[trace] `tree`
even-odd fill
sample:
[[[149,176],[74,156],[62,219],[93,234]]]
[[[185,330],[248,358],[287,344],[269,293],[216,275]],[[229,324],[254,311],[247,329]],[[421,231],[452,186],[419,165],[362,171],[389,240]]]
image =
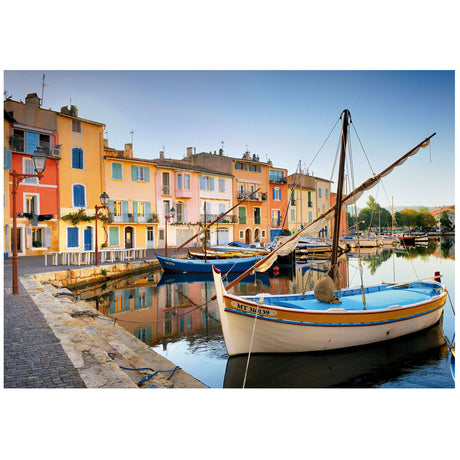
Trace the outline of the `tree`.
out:
[[[446,228],[450,229],[452,228],[452,224],[448,216],[447,211],[443,211],[441,214],[440,219],[440,224],[442,228]]]
[[[425,212],[419,211],[416,217],[416,223],[417,227],[424,228],[430,228],[434,227],[436,223],[436,219],[428,212]]]

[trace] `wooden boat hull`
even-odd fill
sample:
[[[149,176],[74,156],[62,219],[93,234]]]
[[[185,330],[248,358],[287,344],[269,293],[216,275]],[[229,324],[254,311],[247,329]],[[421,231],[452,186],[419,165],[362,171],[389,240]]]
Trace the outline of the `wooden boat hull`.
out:
[[[243,272],[252,267],[261,257],[259,256],[255,257],[237,258],[212,260],[206,262],[202,260],[180,259],[168,258],[155,254],[161,266],[165,272],[186,273],[212,273],[212,266],[215,265],[220,270],[225,273],[230,272]]]
[[[376,310],[363,310],[345,311],[339,304],[333,305],[328,304],[330,308],[319,311],[271,305],[267,305],[268,296],[262,297],[264,301],[259,306],[256,301],[232,295],[226,292],[219,273],[214,272],[214,277],[220,316],[226,345],[229,356],[251,353],[284,353],[318,351],[337,349],[369,344],[403,336],[430,327],[440,319],[448,292],[437,282],[439,293],[428,300],[405,306],[394,305]],[[257,311],[257,317],[254,329],[254,322]]]

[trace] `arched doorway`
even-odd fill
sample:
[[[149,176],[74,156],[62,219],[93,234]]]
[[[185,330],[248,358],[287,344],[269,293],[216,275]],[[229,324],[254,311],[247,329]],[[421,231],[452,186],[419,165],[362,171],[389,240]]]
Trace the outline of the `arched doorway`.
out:
[[[254,242],[260,242],[260,229],[258,228],[255,229],[254,238]]]
[[[125,247],[126,249],[130,249],[133,248],[133,227],[125,227]]]
[[[247,228],[245,232],[245,242],[246,244],[250,244],[251,242],[251,229],[249,228]]]

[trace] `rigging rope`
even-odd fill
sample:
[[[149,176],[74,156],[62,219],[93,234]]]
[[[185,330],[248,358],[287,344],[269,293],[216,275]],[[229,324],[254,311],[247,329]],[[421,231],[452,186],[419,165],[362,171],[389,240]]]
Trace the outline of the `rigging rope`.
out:
[[[257,305],[256,313],[254,319],[253,327],[251,337],[248,356],[246,366],[243,382],[242,388],[245,388],[248,369],[251,354],[254,335],[255,331],[255,327],[258,314],[259,308],[262,303],[262,297],[260,297],[258,302]]]

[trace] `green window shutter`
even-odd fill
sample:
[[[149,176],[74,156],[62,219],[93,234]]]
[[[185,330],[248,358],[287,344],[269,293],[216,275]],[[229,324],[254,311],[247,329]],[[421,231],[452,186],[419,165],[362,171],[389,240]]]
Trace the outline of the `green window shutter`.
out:
[[[123,179],[122,174],[122,164],[118,163],[112,163],[112,179],[116,179],[120,180]]]
[[[128,217],[129,210],[128,206],[128,202],[127,200],[123,200],[122,205],[122,211],[123,217],[122,215],[123,221],[127,221]]]
[[[125,289],[124,291],[124,295],[123,310],[125,311],[129,311],[130,309],[130,291],[129,289]]]
[[[135,309],[139,309],[140,307],[139,289],[140,288],[136,288],[135,290],[134,288],[134,295],[135,305]]]
[[[137,167],[134,165],[131,166],[132,174],[132,179],[133,181],[137,181],[138,180],[137,171]]]
[[[244,207],[240,207],[238,208],[239,224],[246,224],[246,208]]]
[[[146,297],[146,305],[147,307],[151,307],[152,305],[152,296],[153,298],[152,288],[148,287],[150,288],[147,288]]]
[[[145,167],[144,170],[144,179],[147,183],[148,182],[150,181],[149,168],[150,167]]]
[[[133,218],[134,222],[138,222],[138,203],[137,201],[133,201]]]
[[[118,227],[109,227],[109,246],[119,246],[119,231]]]
[[[145,205],[145,212],[147,220],[147,222],[149,222],[151,218],[151,204],[150,202],[146,202]]]

